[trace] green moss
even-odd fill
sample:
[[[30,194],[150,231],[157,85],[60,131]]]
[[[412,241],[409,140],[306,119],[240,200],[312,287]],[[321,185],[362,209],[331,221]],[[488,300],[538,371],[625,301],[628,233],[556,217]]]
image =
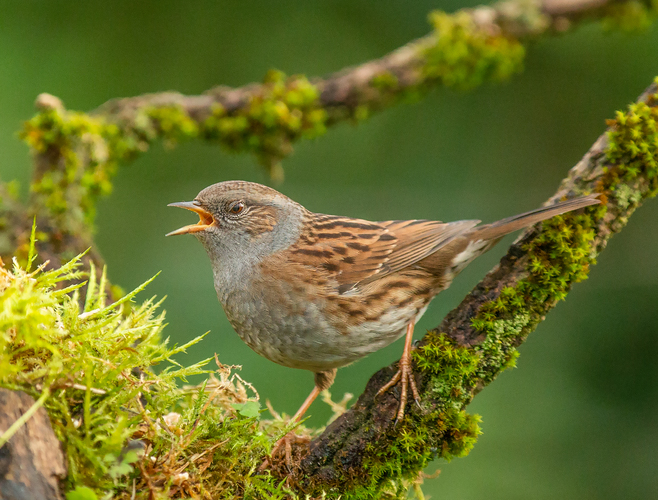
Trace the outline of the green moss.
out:
[[[96,200],[99,196],[110,194],[112,187],[111,179],[116,171],[117,162],[132,157],[140,148],[134,142],[126,141],[124,135],[116,125],[106,122],[104,118],[91,116],[83,113],[65,111],[56,107],[43,110],[24,124],[20,136],[34,151],[49,162],[47,169],[43,169],[31,185],[31,190],[39,197],[41,206],[46,208],[51,216],[62,220],[62,228],[72,231],[81,231],[82,227],[91,225],[95,215]]]
[[[193,120],[181,106],[147,107],[143,112],[147,115],[151,123],[158,128],[158,136],[162,137],[166,144],[172,146],[181,141],[197,137],[199,133],[199,126],[195,120]]]
[[[330,498],[366,499],[393,498],[405,498],[409,487],[417,481],[419,472],[428,466],[437,456],[446,460],[467,455],[481,432],[479,427],[480,417],[467,414],[464,410],[450,407],[440,411],[436,410],[428,413],[407,415],[403,421],[385,435],[376,435],[367,446],[362,466],[364,472],[353,478],[345,472],[343,489],[327,493]]]
[[[446,86],[461,89],[470,89],[478,86],[487,81],[503,81],[522,70],[525,49],[519,41],[504,34],[491,34],[479,28],[474,22],[470,14],[463,11],[452,14],[437,11],[430,14],[430,21],[434,27],[435,43],[422,51],[426,61],[423,71],[428,81],[437,81]]]
[[[246,105],[230,112],[220,105],[214,107],[211,115],[201,124],[201,135],[208,140],[214,141],[234,152],[248,151],[254,153],[263,165],[270,168],[291,153],[293,142],[302,138],[313,138],[326,132],[327,112],[321,107],[318,88],[303,76],[288,77],[280,71],[270,71],[258,91],[250,94]]]
[[[617,111],[615,119],[607,121],[610,128],[607,134],[608,143],[606,149],[606,156],[609,162],[605,178],[601,187],[612,192],[623,208],[637,204],[644,196],[653,197],[658,193],[658,108],[655,107],[658,100],[658,93],[649,97],[649,103],[637,102],[630,105],[626,113]],[[642,186],[640,192],[634,182],[640,175],[646,185]],[[658,77],[654,80],[658,85]]]
[[[418,68],[406,68],[402,73],[406,71],[412,74],[405,74],[404,83],[390,70],[382,69],[369,80],[369,88],[362,90],[356,89],[360,99],[359,103],[347,105],[347,117],[357,122],[369,118],[373,112],[397,102],[415,103],[433,86],[438,84],[461,90],[469,90],[487,82],[496,82],[503,81],[522,70],[525,49],[521,43],[511,36],[499,33],[494,34],[479,27],[474,23],[470,11],[461,11],[451,14],[439,11],[430,13],[429,19],[434,28],[433,32],[414,48],[417,52]],[[526,20],[529,24],[531,14],[542,16],[532,6]]]
[[[517,282],[515,286],[505,287],[496,299],[482,305],[472,321],[473,327],[484,335],[484,340],[476,347],[482,356],[478,367],[478,378],[486,384],[490,382],[504,369],[514,365],[518,355],[516,348],[543,318],[544,314],[560,300],[564,299],[573,284],[586,278],[590,265],[595,262],[592,241],[594,237],[594,222],[600,209],[589,207],[584,215],[569,213],[555,217],[543,223],[542,232],[523,247],[528,255],[528,277]]]
[[[616,201],[619,206],[624,209],[628,208],[632,206],[637,206],[642,199],[642,193],[636,190],[634,190],[626,184],[621,184],[615,187],[614,194]]]
[[[464,411],[452,408],[446,411],[442,414],[438,423],[439,427],[442,431],[441,448],[438,453],[438,457],[448,460],[466,456],[474,446],[481,431],[479,424],[482,418],[478,415],[471,415]]]
[[[398,79],[391,71],[384,70],[373,77],[370,81],[370,86],[378,89],[384,91],[391,91],[395,90],[398,86]]]
[[[105,273],[97,280],[92,272],[82,308],[79,293],[80,285],[66,286],[67,281],[80,279],[79,257],[58,269],[32,272],[16,266],[11,272],[0,265],[0,387],[24,391],[42,402],[50,417],[52,425],[66,452],[69,473],[63,484],[69,498],[145,499],[150,498],[294,498],[293,494],[271,476],[255,473],[281,427],[259,424],[257,394],[248,392],[247,385],[227,367],[218,364],[216,374],[200,386],[178,388],[177,381],[185,381],[190,376],[207,374],[207,360],[188,367],[181,366],[171,358],[202,339],[196,339],[183,346],[172,347],[161,337],[165,314],[156,312],[160,304],[153,299],[128,307],[135,296],[146,284],[108,306],[104,293],[106,282]],[[33,262],[35,257],[32,243],[27,261]],[[7,437],[0,432],[0,443]]]
[[[518,352],[514,346],[518,339],[523,334],[523,330],[530,324],[530,316],[526,313],[519,313],[518,315],[509,319],[494,319],[489,323],[490,328],[485,339],[478,347],[482,360],[478,367],[478,378],[486,383],[491,381],[501,371],[507,368],[515,366],[516,359],[518,358]],[[478,319],[474,318],[474,325],[478,324]]]
[[[470,400],[480,358],[480,354],[469,349],[455,344],[453,340],[438,332],[429,332],[423,342],[414,352],[414,358],[418,367],[425,376],[424,392],[429,394],[432,404],[423,403],[422,411],[407,412],[404,419],[384,435],[379,434],[368,443],[363,461],[363,468],[368,474],[351,477],[348,471],[344,471],[345,488],[335,492],[334,497],[361,499],[372,498],[403,498],[410,486],[417,480],[419,471],[423,470],[433,459],[440,458],[447,460],[467,455],[474,445],[480,432],[480,416],[470,415],[463,410],[465,403]]]
[[[461,346],[457,346],[452,339],[436,331],[428,333],[421,346],[414,351],[414,357],[417,365],[423,373],[429,375],[428,387],[433,400],[444,401],[448,404],[457,406],[463,403],[470,393],[472,382],[472,377],[475,373],[479,362],[479,354]]]
[[[330,493],[330,498],[365,499],[388,498],[404,498],[411,483],[417,478],[418,472],[428,465],[437,452],[432,448],[430,443],[435,442],[439,427],[438,418],[430,420],[418,420],[411,422],[408,418],[400,424],[394,435],[379,436],[368,444],[363,464],[363,470],[367,472],[356,477],[345,476],[345,489]],[[387,446],[383,446],[377,442],[388,442]]]

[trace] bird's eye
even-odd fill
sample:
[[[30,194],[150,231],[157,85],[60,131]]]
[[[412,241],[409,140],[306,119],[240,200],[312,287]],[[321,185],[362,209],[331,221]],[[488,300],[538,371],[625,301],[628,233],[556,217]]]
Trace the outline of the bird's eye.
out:
[[[230,205],[228,211],[229,213],[233,215],[237,215],[243,212],[245,207],[245,203],[238,201],[240,202],[235,202]]]

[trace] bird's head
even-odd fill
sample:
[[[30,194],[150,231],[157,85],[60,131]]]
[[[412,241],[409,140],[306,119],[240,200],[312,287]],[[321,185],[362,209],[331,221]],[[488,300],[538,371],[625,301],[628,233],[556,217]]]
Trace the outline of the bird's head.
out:
[[[174,203],[168,205],[190,210],[198,214],[199,220],[196,224],[188,225],[171,232],[166,235],[192,234],[200,240],[212,258],[216,256],[221,259],[231,252],[248,253],[261,256],[272,253],[288,246],[297,239],[305,210],[300,205],[273,189],[259,184],[243,181],[226,181],[209,186],[201,191],[193,201]]]

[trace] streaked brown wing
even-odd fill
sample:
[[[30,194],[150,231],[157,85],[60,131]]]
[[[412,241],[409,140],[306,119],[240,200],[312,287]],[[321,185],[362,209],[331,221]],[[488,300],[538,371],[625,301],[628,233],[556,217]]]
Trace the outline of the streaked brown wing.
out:
[[[464,233],[479,224],[480,220],[467,220],[445,223],[437,221],[419,220],[409,220],[405,221],[388,221],[382,222],[390,234],[394,234],[397,239],[397,244],[378,273],[361,279],[358,283],[360,285],[368,283],[386,275],[408,267],[432,254],[451,241],[455,237]]]
[[[290,250],[294,260],[309,266],[323,268],[338,285],[338,292],[342,294],[409,266],[435,252],[458,235],[477,225],[480,221],[472,220],[444,223],[436,221],[418,220],[373,222],[351,218],[318,214],[310,214],[308,229]]]

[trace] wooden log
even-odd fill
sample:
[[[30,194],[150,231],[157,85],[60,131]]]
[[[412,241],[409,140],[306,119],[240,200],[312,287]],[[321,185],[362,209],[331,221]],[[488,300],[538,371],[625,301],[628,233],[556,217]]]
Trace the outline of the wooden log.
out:
[[[59,479],[64,477],[67,472],[65,457],[60,444],[53,431],[47,413],[43,408],[39,408],[32,416],[0,449],[0,500],[63,500],[59,488]],[[0,436],[29,409],[34,405],[35,401],[25,393],[12,391],[0,388]]]

